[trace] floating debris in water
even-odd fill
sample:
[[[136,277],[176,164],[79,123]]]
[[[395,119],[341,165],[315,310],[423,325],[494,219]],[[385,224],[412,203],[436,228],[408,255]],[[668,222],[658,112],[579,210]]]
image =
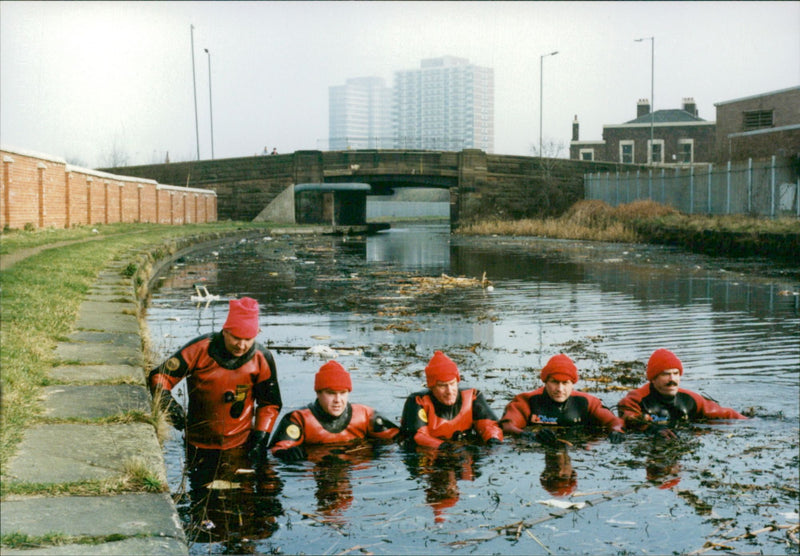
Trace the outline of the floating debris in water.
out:
[[[306,350],[306,353],[317,356],[325,358],[333,358],[337,357],[338,353],[333,349],[328,346],[322,345],[315,345],[317,346],[312,346]]]
[[[553,499],[549,499],[547,500],[537,500],[537,503],[542,504],[548,506],[555,507],[563,509],[581,509],[586,506],[586,502],[573,502],[561,500]]]
[[[480,287],[484,288],[488,291],[493,291],[493,287],[490,281],[486,277],[485,271],[481,279],[462,277],[452,277],[444,273],[439,277],[409,277],[410,284],[401,286],[398,293],[402,295],[420,295],[438,292],[444,290],[456,288],[463,288]]]
[[[206,487],[211,490],[229,490],[241,488],[241,483],[229,482],[231,481],[217,479],[207,484]]]

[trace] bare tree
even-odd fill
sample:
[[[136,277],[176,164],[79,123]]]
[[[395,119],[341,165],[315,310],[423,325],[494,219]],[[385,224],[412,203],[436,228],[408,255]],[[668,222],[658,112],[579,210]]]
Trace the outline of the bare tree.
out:
[[[110,168],[114,168],[127,166],[130,158],[126,150],[121,145],[117,136],[116,135],[112,141],[104,150],[102,157],[103,167]]]

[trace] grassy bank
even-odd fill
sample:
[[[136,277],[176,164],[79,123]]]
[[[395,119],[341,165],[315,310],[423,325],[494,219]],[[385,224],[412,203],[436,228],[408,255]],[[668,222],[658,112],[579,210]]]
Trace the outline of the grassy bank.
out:
[[[65,340],[72,331],[79,307],[101,270],[112,261],[134,256],[137,252],[165,245],[188,236],[203,236],[252,229],[265,229],[264,223],[218,222],[220,223],[177,226],[145,224],[130,224],[97,226],[64,230],[6,231],[0,237],[3,258],[12,258],[23,250],[50,245],[60,245],[55,249],[47,249],[21,260],[0,274],[0,386],[2,394],[2,413],[0,417],[0,466],[4,467],[22,437],[24,430],[40,418],[41,408],[38,401],[42,387],[49,385],[49,370],[58,363],[54,356],[55,343]]]
[[[638,201],[613,207],[601,201],[579,201],[559,218],[515,220],[511,221],[487,220],[459,226],[455,233],[470,235],[498,235],[546,237],[550,238],[635,243],[656,243],[674,245],[693,251],[730,256],[763,256],[791,262],[799,257],[800,249],[800,221],[795,218],[768,219],[739,216],[704,216],[682,214],[671,207],[650,201]]]

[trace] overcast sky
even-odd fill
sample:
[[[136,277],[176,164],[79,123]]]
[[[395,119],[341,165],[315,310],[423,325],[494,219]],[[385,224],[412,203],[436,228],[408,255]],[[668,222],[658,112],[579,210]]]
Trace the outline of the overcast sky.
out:
[[[655,109],[680,108],[684,97],[694,97],[702,119],[715,120],[715,103],[800,85],[800,2],[110,2],[1,2],[0,7],[0,141],[5,146],[41,152],[94,168],[108,164],[115,153],[133,164],[161,162],[168,151],[172,161],[195,159],[197,150],[190,28],[193,24],[200,158],[211,158],[210,114],[213,110],[215,158],[249,156],[276,147],[281,154],[303,149],[327,149],[328,130],[328,88],[353,77],[380,76],[391,86],[395,71],[419,68],[421,59],[453,54],[495,71],[495,153],[529,155],[539,136],[540,56],[556,50],[560,53],[544,58],[543,139],[563,144],[567,155],[574,115],[579,116],[582,140],[601,140],[602,126],[635,119],[637,100],[650,97],[651,41],[634,42],[638,38],[655,36]],[[209,108],[209,58],[203,49],[210,50],[213,108]]]

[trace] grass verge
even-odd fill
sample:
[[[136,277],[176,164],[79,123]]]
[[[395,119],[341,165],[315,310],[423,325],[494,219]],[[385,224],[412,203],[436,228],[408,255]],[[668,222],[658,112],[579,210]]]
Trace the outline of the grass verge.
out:
[[[42,414],[39,399],[42,387],[50,384],[49,371],[57,362],[54,355],[55,344],[71,333],[81,303],[100,272],[110,262],[131,256],[133,252],[159,248],[164,256],[167,252],[165,245],[181,238],[239,231],[266,229],[264,223],[218,222],[210,224],[175,226],[148,224],[132,224],[101,226],[86,229],[48,230],[29,232],[3,232],[2,237],[3,255],[12,255],[20,250],[43,245],[73,241],[54,249],[44,250],[18,262],[0,274],[0,387],[2,394],[2,413],[0,417],[0,467],[4,468],[21,440],[25,429]],[[101,238],[95,241],[82,241],[99,234]]]

